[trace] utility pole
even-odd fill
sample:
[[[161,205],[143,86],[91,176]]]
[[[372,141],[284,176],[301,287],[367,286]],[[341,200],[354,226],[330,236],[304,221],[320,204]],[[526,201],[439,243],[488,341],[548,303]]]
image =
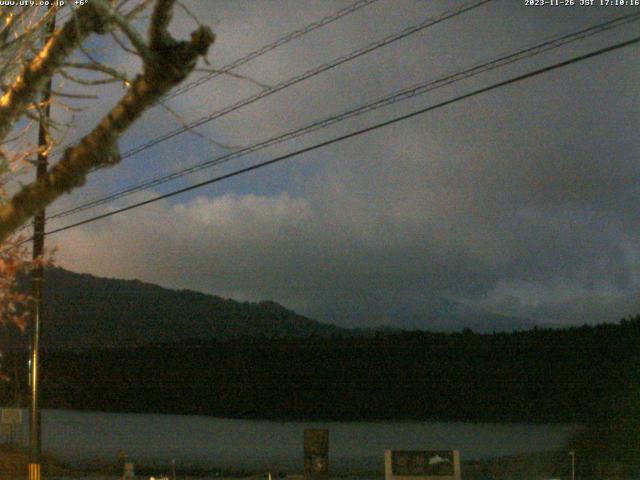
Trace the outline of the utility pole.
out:
[[[41,209],[34,217],[33,253],[32,280],[32,295],[33,299],[32,308],[31,346],[30,365],[30,385],[31,389],[29,451],[28,480],[41,480],[41,419],[39,401],[39,383],[40,379],[39,362],[39,351],[43,288],[43,267],[42,260],[44,252],[45,210]],[[36,174],[38,180],[47,173],[48,159],[48,126],[50,114],[50,104],[52,85],[50,78],[42,92],[41,99],[44,109],[40,109],[38,141],[37,169]],[[50,17],[47,23],[44,40],[48,41],[55,29],[55,20],[56,12],[55,7],[49,6],[49,13]]]

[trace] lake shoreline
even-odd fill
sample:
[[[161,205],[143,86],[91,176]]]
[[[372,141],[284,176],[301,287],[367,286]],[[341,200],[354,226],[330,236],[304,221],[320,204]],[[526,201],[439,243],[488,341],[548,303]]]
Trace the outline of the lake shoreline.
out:
[[[435,450],[455,449],[460,451],[462,461],[486,461],[500,457],[565,448],[567,441],[579,428],[575,425],[547,425],[492,423],[387,421],[363,422],[290,422],[259,420],[243,420],[202,416],[174,415],[125,414],[43,409],[42,414],[42,451],[66,468],[81,471],[107,471],[117,466],[124,453],[129,461],[154,473],[170,470],[174,459],[177,470],[202,474],[209,472],[238,475],[250,472],[299,472],[302,468],[304,430],[311,428],[323,428],[329,431],[331,472],[335,475],[351,475],[355,472],[382,473],[384,450]],[[28,437],[27,421],[16,436],[23,445]]]
[[[568,477],[569,471],[567,451],[547,451],[499,457],[493,459],[464,461],[462,465],[462,479],[467,480],[508,480],[514,478],[522,480],[533,480],[541,478],[549,478]],[[285,472],[246,469],[239,467],[232,469],[204,469],[176,467],[176,477],[183,479],[215,479],[219,480],[266,479],[270,472],[274,478],[278,475],[282,480],[292,479],[301,480],[302,470]],[[70,479],[120,478],[121,470],[117,463],[97,465],[81,469],[66,466],[54,459],[47,458],[44,470],[48,477]],[[384,468],[382,464],[379,469],[337,473],[330,473],[329,479],[384,479]],[[141,464],[134,466],[137,478],[165,475],[172,478],[172,466],[150,465]]]
[[[477,425],[496,424],[520,426],[572,425],[577,428],[582,427],[580,423],[569,422],[557,420],[544,421],[536,419],[523,420],[515,417],[483,417],[465,418],[461,416],[410,416],[406,415],[372,416],[343,416],[313,415],[299,416],[277,415],[240,415],[234,414],[224,415],[213,413],[187,413],[164,411],[155,411],[151,409],[146,411],[130,410],[87,409],[53,408],[46,409],[64,412],[80,412],[91,414],[136,415],[155,415],[204,418],[208,419],[242,421],[270,422],[275,424],[292,423],[338,423],[371,424],[392,422],[409,424],[418,422],[423,423],[446,423],[473,424]]]

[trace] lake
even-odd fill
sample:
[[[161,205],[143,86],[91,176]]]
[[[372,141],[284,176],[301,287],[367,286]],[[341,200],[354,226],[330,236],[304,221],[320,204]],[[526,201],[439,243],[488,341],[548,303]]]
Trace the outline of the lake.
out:
[[[571,425],[497,424],[493,423],[393,421],[365,422],[307,422],[243,420],[183,415],[128,414],[50,410],[43,410],[42,415],[42,451],[76,467],[117,463],[118,452],[123,449],[134,464],[166,469],[175,458],[177,468],[214,469],[257,472],[262,471],[301,472],[303,459],[303,431],[307,428],[329,428],[330,468],[332,473],[350,473],[382,471],[384,449],[459,449],[462,460],[481,459],[513,454],[546,451],[561,448],[568,437],[578,427]]]

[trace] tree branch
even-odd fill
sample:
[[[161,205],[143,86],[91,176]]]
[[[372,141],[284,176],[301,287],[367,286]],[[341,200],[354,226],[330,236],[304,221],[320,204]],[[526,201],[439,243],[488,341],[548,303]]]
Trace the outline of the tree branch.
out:
[[[108,3],[103,0],[94,0],[94,5],[102,15],[117,25],[129,39],[131,43],[145,62],[150,62],[155,61],[154,54],[142,37],[129,22],[126,18],[121,15],[111,7]]]
[[[51,203],[60,196],[84,184],[88,173],[94,169],[112,165],[120,161],[117,140],[144,112],[191,73],[195,67],[198,57],[206,54],[215,37],[208,27],[200,27],[192,33],[190,41],[175,41],[167,30],[168,22],[171,17],[170,7],[174,4],[174,0],[158,0],[155,6],[149,36],[154,62],[145,60],[142,74],[138,75],[127,92],[107,116],[103,118],[97,126],[76,145],[67,149],[60,161],[49,170],[45,176],[25,186],[6,204],[0,207],[0,243],[38,211]],[[63,58],[58,58],[54,66],[59,66]]]
[[[172,17],[174,4],[176,0],[158,0],[152,13],[149,32],[149,39],[151,48],[155,50],[159,50],[174,42],[168,31],[168,27]]]
[[[94,8],[93,2],[76,9],[77,21],[70,21],[54,34],[44,47],[29,64],[25,66],[12,86],[0,99],[0,140],[6,137],[16,121],[22,116],[27,106],[35,100],[36,96],[63,61],[91,32],[103,33],[107,28],[102,18]]]

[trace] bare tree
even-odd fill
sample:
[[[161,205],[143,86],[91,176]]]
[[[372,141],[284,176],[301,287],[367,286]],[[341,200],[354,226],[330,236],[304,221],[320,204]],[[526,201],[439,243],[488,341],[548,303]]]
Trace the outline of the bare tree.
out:
[[[40,209],[47,206],[61,195],[83,185],[89,171],[119,163],[118,139],[145,111],[192,72],[199,57],[205,55],[215,36],[208,27],[201,26],[194,31],[189,41],[178,41],[171,36],[168,30],[176,0],[145,1],[137,6],[153,3],[147,38],[139,34],[130,20],[141,8],[135,8],[127,12],[113,0],[92,0],[86,5],[79,7],[65,24],[56,30],[49,40],[34,55],[30,62],[23,66],[0,100],[0,142],[5,140],[19,121],[33,108],[39,93],[52,75],[63,70],[70,55],[92,34],[105,34],[117,30],[124,34],[142,60],[142,71],[128,85],[125,93],[106,116],[99,121],[93,130],[76,143],[66,149],[58,162],[52,166],[44,177],[22,187],[0,207],[0,242],[4,241]],[[104,72],[117,76],[116,72],[103,67]],[[92,68],[101,69],[97,62]]]

